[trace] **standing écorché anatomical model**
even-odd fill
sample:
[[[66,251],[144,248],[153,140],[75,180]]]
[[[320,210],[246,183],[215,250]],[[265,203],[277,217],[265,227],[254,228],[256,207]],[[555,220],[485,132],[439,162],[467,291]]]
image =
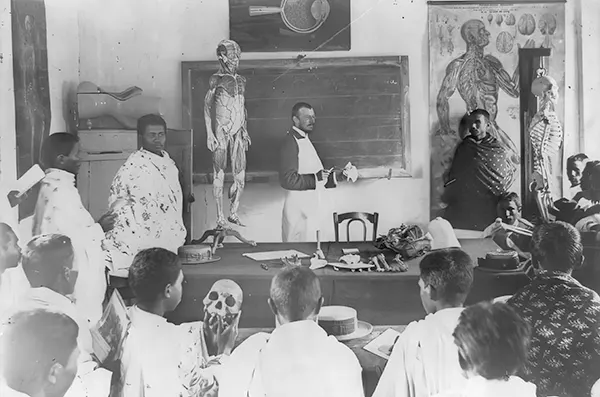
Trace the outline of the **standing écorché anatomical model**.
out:
[[[230,216],[226,219],[235,225],[243,226],[238,215],[240,200],[245,184],[246,152],[251,142],[247,129],[247,125],[244,94],[247,79],[237,74],[241,52],[239,45],[231,40],[223,40],[218,45],[216,53],[220,66],[219,71],[210,77],[209,88],[205,98],[204,112],[207,134],[207,146],[212,153],[213,161],[213,191],[217,206],[217,227],[225,227],[226,223],[223,211],[223,189],[229,149],[233,178],[233,183],[229,190],[230,206]]]
[[[555,106],[559,96],[557,82],[551,77],[545,75],[545,70],[541,69],[537,71],[537,78],[533,81],[531,91],[539,99],[539,109],[532,119],[529,128],[529,134],[532,148],[533,168],[532,182],[529,187],[535,194],[536,201],[544,219],[548,220],[548,208],[552,205],[553,199],[552,194],[553,158],[559,151],[563,141],[563,130],[555,110]]]

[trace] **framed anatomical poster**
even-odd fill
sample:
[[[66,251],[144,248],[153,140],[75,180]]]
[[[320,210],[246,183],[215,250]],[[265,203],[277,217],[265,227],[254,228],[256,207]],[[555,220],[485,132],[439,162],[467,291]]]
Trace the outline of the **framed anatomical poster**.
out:
[[[313,51],[350,51],[351,24],[351,7],[350,0],[229,0],[230,18],[230,38],[238,43],[244,52]]]
[[[564,92],[565,80],[565,1],[531,2],[439,2],[431,1],[428,6],[430,78],[431,204],[431,217],[442,216],[449,211],[449,203],[464,205],[472,200],[492,200],[502,191],[521,192],[521,144],[520,95],[528,89],[520,86],[519,54],[521,48],[547,48],[551,50],[545,66],[549,74],[557,81],[560,92]],[[488,117],[487,133],[489,145],[477,145],[458,156],[457,147],[468,138],[478,134],[473,118],[463,118],[465,114],[481,108]],[[456,175],[461,170],[473,170],[470,189],[458,188]],[[560,119],[564,121],[564,103],[560,98],[555,109]]]

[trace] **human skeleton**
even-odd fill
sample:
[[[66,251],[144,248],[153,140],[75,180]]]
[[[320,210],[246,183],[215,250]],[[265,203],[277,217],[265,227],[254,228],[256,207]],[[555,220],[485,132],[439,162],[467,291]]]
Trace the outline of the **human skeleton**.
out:
[[[236,42],[229,40],[224,40],[219,43],[216,53],[220,66],[219,71],[210,78],[208,91],[205,98],[204,112],[207,134],[207,145],[213,154],[213,191],[217,206],[217,227],[225,227],[226,222],[223,210],[223,189],[225,173],[229,151],[233,176],[233,183],[229,190],[230,206],[230,216],[226,219],[231,223],[243,226],[238,215],[240,200],[245,184],[246,152],[251,142],[247,127],[244,92],[245,94],[246,78],[237,74],[241,52],[240,46]],[[214,118],[211,116],[214,108]]]
[[[529,127],[529,134],[533,151],[533,173],[530,188],[535,194],[536,201],[544,219],[549,220],[548,210],[553,201],[551,189],[552,185],[553,158],[558,152],[563,142],[563,130],[555,111],[555,106],[558,99],[558,85],[553,78],[545,75],[545,70],[539,69],[536,78],[532,84],[532,92],[539,100],[539,110],[534,116]]]

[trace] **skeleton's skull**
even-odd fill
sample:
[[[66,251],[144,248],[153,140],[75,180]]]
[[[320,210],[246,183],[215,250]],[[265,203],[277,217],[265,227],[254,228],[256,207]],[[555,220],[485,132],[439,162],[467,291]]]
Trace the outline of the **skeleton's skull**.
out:
[[[531,91],[536,97],[555,103],[558,99],[558,85],[556,81],[552,77],[545,75],[545,70],[541,69],[542,70],[538,70],[538,76],[532,83]]]
[[[209,315],[209,321],[212,322],[218,317],[222,320],[224,325],[228,326],[232,324],[234,320],[239,314],[243,300],[243,292],[240,286],[232,280],[226,279],[215,282],[203,301],[204,309]]]

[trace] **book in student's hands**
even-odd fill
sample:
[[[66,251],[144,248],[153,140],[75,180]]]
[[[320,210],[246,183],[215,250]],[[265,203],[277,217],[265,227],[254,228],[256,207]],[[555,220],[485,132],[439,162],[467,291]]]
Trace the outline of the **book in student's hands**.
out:
[[[110,363],[116,361],[122,345],[127,333],[130,323],[126,306],[118,291],[115,289],[111,296],[100,320],[91,330],[94,355],[98,361],[103,364]]]

